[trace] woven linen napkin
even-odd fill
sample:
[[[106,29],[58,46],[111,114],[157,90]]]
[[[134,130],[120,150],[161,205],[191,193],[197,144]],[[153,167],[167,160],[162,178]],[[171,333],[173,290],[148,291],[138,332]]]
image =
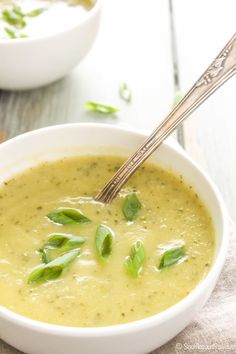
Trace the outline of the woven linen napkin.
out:
[[[221,274],[214,291],[208,302],[195,319],[178,335],[172,340],[160,348],[151,353],[154,354],[200,354],[236,354],[236,226],[231,222],[230,240],[227,258]]]
[[[231,222],[231,227],[229,248],[226,262],[216,287],[211,297],[206,305],[195,319],[178,335],[172,340],[160,348],[149,354],[152,354],[220,354],[236,354],[236,226]],[[20,354],[20,352],[0,340],[0,354]]]

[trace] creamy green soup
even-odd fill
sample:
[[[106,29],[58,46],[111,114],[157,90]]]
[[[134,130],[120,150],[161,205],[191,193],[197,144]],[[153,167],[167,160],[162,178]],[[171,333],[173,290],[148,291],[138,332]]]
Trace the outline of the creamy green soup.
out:
[[[93,197],[123,162],[123,158],[107,156],[81,156],[43,164],[28,170],[0,186],[0,305],[18,313],[36,320],[60,325],[89,327],[113,325],[138,320],[159,313],[186,297],[207,274],[212,263],[214,255],[214,232],[211,219],[206,209],[190,186],[184,183],[181,176],[176,176],[151,164],[146,164],[135,173],[111,205],[105,205],[94,201]],[[84,236],[84,243],[74,248],[81,251],[56,279],[29,283],[29,277],[40,267],[45,267],[41,251],[52,235]],[[96,243],[96,234],[101,225],[109,228],[111,235],[112,251],[105,246],[104,251],[109,251],[107,257],[100,257]],[[59,224],[52,215],[68,208],[84,216],[88,222]],[[127,266],[132,246],[141,244],[144,252],[135,261],[140,262],[138,272],[134,275]],[[124,204],[131,195],[135,197],[139,204],[132,221],[127,220],[127,216],[124,212]],[[69,253],[65,250],[53,250],[49,257],[55,259]],[[185,250],[176,255],[170,250]]]

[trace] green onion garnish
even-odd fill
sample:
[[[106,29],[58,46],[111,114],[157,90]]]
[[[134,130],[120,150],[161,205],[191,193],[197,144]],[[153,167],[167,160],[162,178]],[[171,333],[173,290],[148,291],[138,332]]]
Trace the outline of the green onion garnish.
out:
[[[127,270],[130,274],[132,277],[137,278],[142,269],[143,264],[145,259],[145,250],[142,242],[140,241],[136,241],[134,245],[132,246],[130,254],[126,259],[124,264]]]
[[[110,256],[112,252],[112,248],[113,234],[110,228],[102,224],[100,225],[99,225],[96,231],[95,240],[96,247],[98,256],[102,259],[105,260]]]
[[[119,109],[114,107],[99,103],[89,101],[91,102],[85,102],[84,107],[93,112],[104,114],[113,114],[119,111]]]
[[[57,279],[62,273],[64,269],[65,269],[76,259],[80,252],[78,248],[75,250],[71,251],[61,256],[46,264],[43,264],[38,267],[34,270],[32,272],[29,276],[28,279],[28,284],[36,284],[48,281]]]
[[[175,247],[164,252],[164,253],[162,256],[161,261],[159,265],[159,269],[163,269],[173,265],[177,263],[179,260],[185,256],[185,251],[184,246],[178,246],[180,247]]]
[[[73,224],[82,224],[89,223],[91,220],[84,215],[79,211],[77,209],[73,209],[69,208],[67,209],[59,209],[48,214],[47,215],[48,218],[55,223],[62,225]]]
[[[121,82],[119,93],[120,93],[120,97],[127,102],[130,102],[132,98],[132,94],[130,89],[127,84],[128,83],[123,82],[122,84]]]
[[[123,205],[122,210],[125,217],[128,221],[132,221],[136,218],[138,213],[142,206],[140,202],[135,193],[133,193],[126,196]]]

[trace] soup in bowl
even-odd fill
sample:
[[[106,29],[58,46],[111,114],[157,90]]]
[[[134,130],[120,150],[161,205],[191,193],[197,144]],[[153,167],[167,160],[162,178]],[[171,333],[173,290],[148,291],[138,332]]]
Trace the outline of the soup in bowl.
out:
[[[125,129],[93,124],[74,124],[46,128],[25,134],[0,145],[1,163],[0,212],[1,239],[0,260],[0,325],[2,338],[23,351],[33,353],[43,353],[50,348],[50,353],[94,353],[100,350],[106,353],[146,353],[165,343],[185,327],[209,297],[224,262],[227,242],[227,224],[224,206],[220,196],[209,178],[181,151],[164,143],[150,160],[139,169],[122,189],[116,199],[109,205],[98,203],[94,198],[98,191],[119,167],[127,156],[132,153],[145,138],[142,134]]]

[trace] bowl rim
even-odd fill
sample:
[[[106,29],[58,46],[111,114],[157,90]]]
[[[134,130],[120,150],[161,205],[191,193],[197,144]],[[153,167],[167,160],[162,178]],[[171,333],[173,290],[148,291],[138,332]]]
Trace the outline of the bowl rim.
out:
[[[219,275],[223,266],[226,256],[229,237],[229,216],[223,200],[215,184],[204,170],[188,156],[186,152],[181,150],[178,146],[171,145],[166,141],[161,144],[166,148],[189,162],[190,167],[196,170],[206,180],[217,200],[222,219],[222,242],[213,264],[205,278],[197,284],[197,286],[184,298],[172,306],[159,313],[142,319],[127,323],[100,327],[75,327],[56,325],[31,319],[0,306],[0,322],[2,318],[19,326],[42,333],[54,335],[60,335],[66,337],[103,337],[118,335],[126,332],[126,334],[149,329],[151,327],[159,325],[167,321],[183,312],[192,306],[195,302],[209,287]],[[39,135],[49,131],[53,131],[80,128],[98,129],[118,131],[125,133],[131,133],[144,139],[149,135],[133,128],[108,124],[96,123],[66,123],[42,128],[21,134],[4,142],[0,146],[0,150],[18,141],[23,140],[29,136]]]
[[[55,32],[43,35],[41,35],[37,37],[15,38],[7,38],[1,41],[0,42],[0,49],[5,46],[10,46],[19,45],[17,44],[25,45],[36,42],[40,42],[45,40],[56,39],[60,36],[66,33],[71,34],[69,33],[73,31],[84,24],[86,22],[90,20],[90,18],[96,15],[100,12],[102,5],[102,0],[96,0],[94,6],[89,10],[84,18],[80,20],[76,23],[72,24],[65,29],[61,29]]]

